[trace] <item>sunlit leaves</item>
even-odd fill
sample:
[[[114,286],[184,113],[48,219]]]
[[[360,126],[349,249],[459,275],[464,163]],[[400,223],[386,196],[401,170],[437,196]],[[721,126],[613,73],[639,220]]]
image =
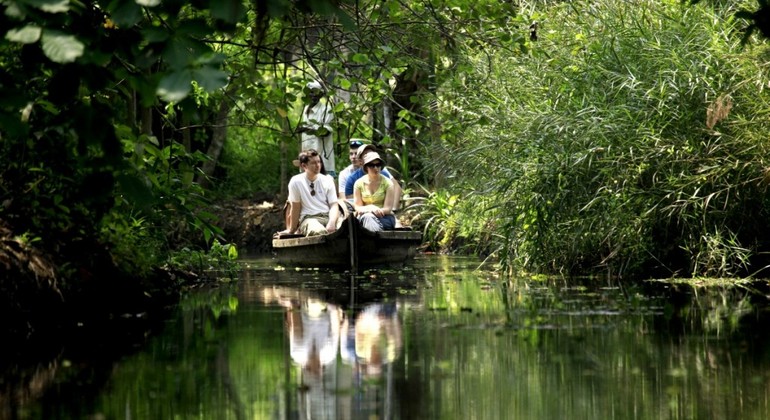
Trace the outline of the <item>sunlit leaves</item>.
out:
[[[13,29],[9,30],[6,34],[6,39],[13,42],[17,42],[25,44],[29,44],[37,42],[40,38],[42,33],[42,28],[37,26],[32,25],[28,25],[20,29]]]
[[[674,270],[683,267],[689,274],[715,269],[725,273],[744,269],[745,249],[769,228],[760,216],[738,216],[741,212],[763,215],[767,207],[766,193],[756,186],[767,143],[759,140],[767,130],[765,115],[766,95],[747,86],[761,86],[768,77],[753,55],[740,50],[732,12],[699,6],[686,9],[654,1],[638,3],[636,9],[621,8],[611,1],[590,2],[593,13],[574,17],[574,10],[585,3],[542,9],[539,14],[560,25],[556,32],[542,26],[531,54],[523,55],[497,50],[492,56],[467,52],[466,59],[474,65],[444,91],[448,99],[442,129],[467,125],[465,135],[445,145],[453,148],[438,155],[436,170],[453,178],[453,192],[477,188],[481,197],[495,196],[494,204],[510,215],[526,215],[526,219],[502,218],[490,221],[511,247],[507,255],[535,269],[592,270],[591,266],[613,267],[628,275],[639,274],[645,264]],[[707,111],[727,93],[743,108],[732,107],[711,129]],[[710,168],[706,176],[697,173],[703,168]]]
[[[51,31],[45,30],[42,34],[41,41],[43,50],[46,56],[53,61],[59,63],[66,63],[73,62],[83,54],[84,50],[84,44],[71,35],[67,35],[57,31]]]
[[[24,2],[33,6],[45,12],[50,13],[64,13],[70,10],[70,0],[28,0]]]

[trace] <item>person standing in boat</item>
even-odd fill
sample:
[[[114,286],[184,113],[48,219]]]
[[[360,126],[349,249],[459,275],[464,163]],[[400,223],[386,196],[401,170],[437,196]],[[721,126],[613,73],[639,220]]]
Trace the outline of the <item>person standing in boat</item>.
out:
[[[298,157],[300,167],[303,172],[292,177],[288,185],[289,216],[287,229],[277,233],[277,235],[298,233],[308,236],[319,235],[336,231],[339,217],[339,207],[337,203],[336,187],[332,178],[320,173],[322,165],[319,153],[313,149],[301,151]]]
[[[364,156],[363,165],[366,175],[357,180],[354,185],[354,198],[355,214],[365,229],[374,232],[385,230],[395,229],[396,221],[391,204],[395,193],[395,189],[392,181],[380,173],[384,166],[384,162],[377,152],[369,152]]]
[[[336,178],[335,160],[333,123],[334,119],[333,106],[324,98],[326,91],[318,81],[310,81],[306,86],[309,103],[304,107],[300,124],[296,130],[301,134],[301,150],[313,149],[318,151],[326,171],[332,178]]]

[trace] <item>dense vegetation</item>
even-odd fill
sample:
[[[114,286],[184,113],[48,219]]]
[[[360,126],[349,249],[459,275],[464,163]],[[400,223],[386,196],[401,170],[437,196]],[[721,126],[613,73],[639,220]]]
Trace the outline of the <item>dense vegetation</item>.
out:
[[[608,272],[628,276],[671,275],[742,275],[760,272],[768,246],[766,79],[764,48],[744,27],[764,33],[766,6],[737,1],[702,2],[694,5],[673,1],[613,2],[383,1],[193,1],[122,0],[77,3],[60,0],[7,0],[0,21],[7,31],[0,45],[0,137],[0,220],[4,246],[1,252],[3,295],[11,296],[28,286],[63,293],[123,272],[129,280],[154,277],[156,268],[199,269],[236,255],[207,207],[212,200],[282,195],[297,145],[295,130],[306,80],[323,80],[336,104],[339,156],[344,157],[347,137],[367,137],[386,150],[414,203],[413,224],[423,229],[433,250],[473,252],[498,256],[505,268],[570,273]]]
[[[449,246],[464,243],[498,252],[508,267],[569,274],[604,273],[629,276],[707,276],[764,275],[770,230],[768,223],[768,128],[766,48],[741,45],[747,23],[732,17],[745,14],[739,1],[691,6],[675,2],[608,2],[564,3],[540,11],[532,17],[540,21],[536,40],[527,51],[467,49],[458,77],[442,86],[441,97],[448,116],[443,127],[460,126],[462,134],[435,145],[444,177],[453,181],[431,196],[435,215],[446,220],[429,230]],[[482,218],[468,218],[468,214],[484,214]]]

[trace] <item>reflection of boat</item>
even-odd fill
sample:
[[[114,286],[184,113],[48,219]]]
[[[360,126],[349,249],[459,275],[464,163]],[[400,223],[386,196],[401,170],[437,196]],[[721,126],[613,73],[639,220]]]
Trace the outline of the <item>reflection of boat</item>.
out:
[[[345,218],[341,227],[333,233],[308,237],[301,235],[282,235],[272,240],[273,251],[279,264],[290,266],[307,267],[343,267],[355,270],[360,267],[402,265],[414,257],[422,239],[421,233],[408,228],[401,228],[373,233],[363,228],[358,221],[348,210],[346,206],[342,206]]]

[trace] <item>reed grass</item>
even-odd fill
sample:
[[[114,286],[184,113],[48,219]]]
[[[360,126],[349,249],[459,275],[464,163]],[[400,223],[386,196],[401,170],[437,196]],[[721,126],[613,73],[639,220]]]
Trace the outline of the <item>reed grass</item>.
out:
[[[723,276],[744,275],[768,264],[763,256],[770,244],[768,185],[770,181],[767,134],[770,130],[765,46],[744,49],[734,14],[741,2],[721,2],[718,8],[703,4],[688,6],[672,1],[620,1],[565,2],[542,11],[539,38],[527,51],[496,51],[489,56],[467,51],[469,72],[443,88],[444,130],[462,132],[462,137],[437,146],[434,170],[447,180],[447,194],[467,195],[470,203],[457,218],[484,218],[475,224],[490,230],[504,267],[568,274],[605,273],[624,276],[645,277],[706,275]]]

